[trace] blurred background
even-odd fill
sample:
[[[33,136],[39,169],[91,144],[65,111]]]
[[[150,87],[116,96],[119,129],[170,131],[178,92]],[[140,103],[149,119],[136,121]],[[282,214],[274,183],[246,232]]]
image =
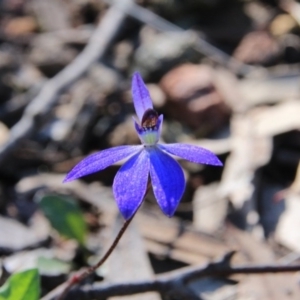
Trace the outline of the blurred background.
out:
[[[148,279],[157,274],[190,265],[202,264],[219,258],[229,251],[236,250],[232,264],[291,264],[300,261],[300,88],[300,3],[295,1],[255,0],[117,0],[1,0],[0,5],[0,248],[2,267],[1,283],[12,273],[32,267],[39,267],[43,296],[67,279],[70,272],[96,262],[108,246],[122,225],[111,191],[112,182],[120,164],[68,184],[61,183],[66,173],[87,154],[114,146],[140,143],[132,123],[134,112],[130,90],[131,76],[136,70],[141,73],[151,94],[156,111],[164,115],[162,139],[166,143],[183,142],[202,146],[216,153],[225,165],[221,168],[182,162],[187,182],[185,193],[174,218],[169,219],[161,213],[151,191],[112,257],[87,282],[101,281],[110,283]],[[188,287],[203,300],[300,299],[298,273],[271,275],[237,275],[226,278],[211,277],[194,280]],[[163,295],[151,293],[109,299],[171,300],[184,299],[167,290]]]

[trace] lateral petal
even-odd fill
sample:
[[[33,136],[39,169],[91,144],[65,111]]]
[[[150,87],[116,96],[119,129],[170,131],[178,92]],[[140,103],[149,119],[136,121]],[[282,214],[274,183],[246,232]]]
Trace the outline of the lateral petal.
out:
[[[141,204],[144,198],[147,186],[149,173],[149,156],[146,151],[142,151],[136,154],[127,161],[120,169],[114,178],[113,189],[114,196],[116,200],[119,209],[121,213],[126,220],[132,217]]]
[[[142,120],[144,114],[147,109],[153,109],[153,105],[150,96],[149,92],[141,76],[137,71],[133,76],[132,81],[132,93],[133,101],[136,113],[140,121]]]
[[[160,138],[162,130],[163,120],[163,115],[161,114],[158,119],[157,127],[158,127],[159,138]]]
[[[142,150],[143,146],[139,145],[137,146],[121,146],[115,147],[98,152],[90,155],[78,163],[66,176],[63,182],[68,182],[93,173],[100,171],[113,164],[138,152]]]
[[[185,181],[183,171],[179,164],[171,157],[156,147],[152,147],[147,150],[150,154],[150,173],[153,189],[154,194],[160,207],[164,214],[170,217],[173,216],[176,209],[183,194],[185,187]]]
[[[223,164],[222,163],[215,154],[208,150],[204,148],[198,146],[180,143],[176,143],[172,144],[158,144],[159,148],[171,154],[182,158],[195,163],[211,165],[218,166],[222,166]]]

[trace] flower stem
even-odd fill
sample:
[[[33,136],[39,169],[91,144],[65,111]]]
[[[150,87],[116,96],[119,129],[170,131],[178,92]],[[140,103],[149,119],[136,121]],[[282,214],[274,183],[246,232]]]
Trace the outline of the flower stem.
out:
[[[85,270],[80,274],[74,274],[70,281],[66,283],[66,285],[62,292],[57,298],[56,300],[63,300],[68,293],[72,287],[80,283],[86,278],[93,273],[107,260],[113,251],[116,247],[121,238],[131,222],[137,211],[139,207],[137,209],[130,219],[126,220],[120,230],[113,242],[102,258],[100,259],[98,263],[92,266],[91,266]],[[151,185],[149,181],[148,184],[144,197],[144,200],[149,190]]]
[[[121,238],[132,220],[134,216],[134,214],[131,218],[125,221],[118,234],[109,248],[101,259],[100,259],[98,263],[88,268],[80,274],[76,275],[76,273],[67,284],[67,285],[63,291],[58,297],[57,300],[63,300],[72,287],[80,283],[86,278],[93,273],[106,261],[116,247]]]

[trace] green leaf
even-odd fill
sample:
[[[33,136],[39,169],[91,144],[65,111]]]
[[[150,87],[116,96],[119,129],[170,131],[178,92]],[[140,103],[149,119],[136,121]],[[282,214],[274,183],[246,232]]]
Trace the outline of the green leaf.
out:
[[[72,199],[65,197],[53,195],[49,195],[42,198],[39,204],[43,212],[50,222],[53,228],[57,230],[60,234],[68,238],[76,239],[81,245],[84,245],[87,232],[87,227],[82,213],[77,204]]]
[[[0,289],[0,300],[38,300],[40,293],[40,281],[39,274],[37,269],[31,269],[22,272],[13,274]]]

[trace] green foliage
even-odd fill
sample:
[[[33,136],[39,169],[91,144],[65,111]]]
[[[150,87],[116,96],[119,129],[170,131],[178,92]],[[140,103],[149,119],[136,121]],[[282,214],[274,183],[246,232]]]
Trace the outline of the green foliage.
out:
[[[57,230],[60,234],[68,238],[76,239],[82,246],[84,245],[87,232],[87,227],[82,213],[75,201],[69,198],[60,196],[53,195],[49,195],[42,198],[40,202],[40,206],[43,212],[50,222],[53,228]]]
[[[31,269],[19,273],[13,274],[0,289],[0,300],[38,300],[40,293],[40,281],[39,274],[37,269]]]

